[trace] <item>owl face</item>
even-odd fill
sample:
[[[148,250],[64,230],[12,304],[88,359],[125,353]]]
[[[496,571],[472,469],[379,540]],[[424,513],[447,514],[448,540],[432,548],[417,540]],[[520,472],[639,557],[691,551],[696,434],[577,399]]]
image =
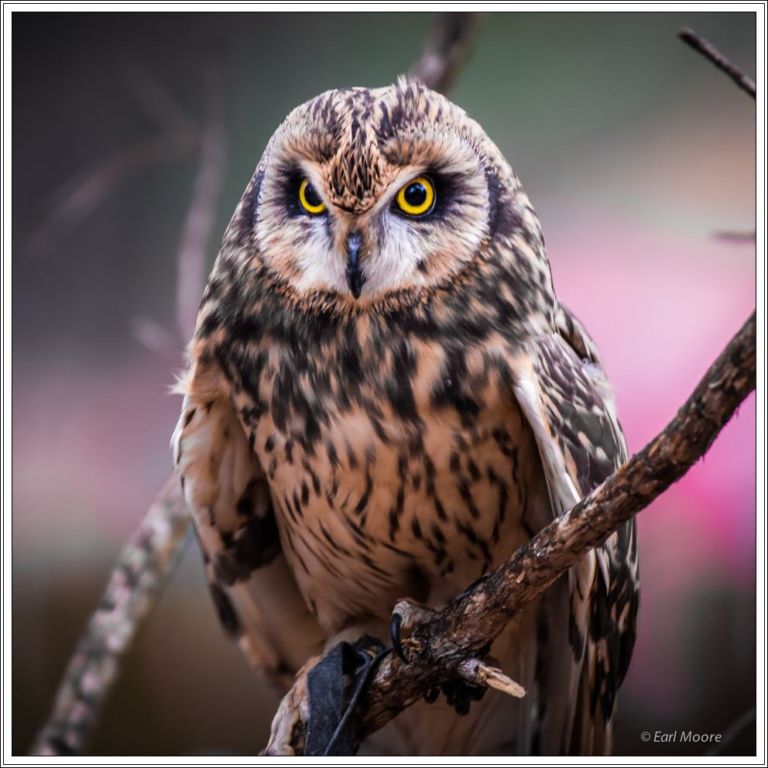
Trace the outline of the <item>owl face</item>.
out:
[[[364,304],[388,292],[435,285],[449,281],[481,253],[489,241],[501,186],[514,190],[518,185],[502,156],[477,124],[451,102],[417,82],[403,80],[391,87],[373,90],[356,88],[326,92],[294,110],[272,137],[252,184],[252,239],[258,260],[301,295],[329,291],[342,300]]]

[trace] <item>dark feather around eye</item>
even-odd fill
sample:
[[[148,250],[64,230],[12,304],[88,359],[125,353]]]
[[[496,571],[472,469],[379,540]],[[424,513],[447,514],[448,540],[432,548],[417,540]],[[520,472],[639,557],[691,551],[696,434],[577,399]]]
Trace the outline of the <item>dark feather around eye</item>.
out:
[[[299,191],[301,183],[305,175],[299,167],[291,165],[284,168],[278,169],[278,173],[282,176],[284,180],[281,186],[278,194],[279,200],[285,210],[289,216],[301,216],[306,215],[299,204]]]
[[[399,209],[396,199],[393,200],[392,211],[397,214],[413,222],[426,221],[433,221],[437,219],[443,219],[451,215],[455,211],[456,203],[461,201],[462,179],[460,174],[444,172],[439,169],[429,169],[418,176],[425,176],[432,182],[435,192],[435,203],[431,212],[421,219],[417,217],[410,217]]]

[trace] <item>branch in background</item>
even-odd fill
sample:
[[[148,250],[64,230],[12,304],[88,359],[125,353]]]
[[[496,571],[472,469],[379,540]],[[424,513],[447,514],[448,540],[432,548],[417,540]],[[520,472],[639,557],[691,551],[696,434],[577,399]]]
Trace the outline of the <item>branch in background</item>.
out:
[[[120,660],[129,646],[140,623],[148,612],[179,558],[189,525],[189,516],[182,499],[179,480],[174,476],[165,483],[137,530],[122,551],[102,598],[70,660],[55,698],[53,711],[47,723],[37,737],[32,753],[39,755],[81,755],[95,726],[99,713],[117,674]]]
[[[190,524],[189,515],[183,501],[178,477],[173,473],[154,500],[136,532],[122,552],[100,603],[78,643],[56,695],[53,711],[33,745],[33,755],[78,755],[85,751],[102,707],[117,677],[120,661],[179,560]],[[195,129],[194,142],[200,149],[199,167],[178,253],[176,326],[170,330],[150,319],[138,318],[133,323],[134,334],[147,347],[169,358],[178,355],[193,327],[194,317],[203,289],[205,254],[213,224],[222,181],[225,153],[223,78],[219,66],[211,66],[205,76],[204,87],[206,119],[202,132]],[[145,95],[145,106],[163,122],[182,131],[186,118],[153,80],[143,80],[138,90]],[[94,207],[103,201],[116,181],[114,174],[102,177],[87,198]],[[136,165],[128,163],[124,170],[136,171]],[[158,139],[158,151],[165,139]]]
[[[718,240],[736,244],[750,243],[754,244],[756,240],[756,234],[755,230],[749,231],[723,230],[718,230],[713,233],[713,237]]]
[[[198,124],[180,105],[160,82],[146,69],[140,66],[132,65],[126,69],[124,79],[126,88],[147,117],[153,120],[164,133],[170,135],[179,135],[186,134],[200,140],[200,129]]]
[[[741,715],[726,728],[722,732],[722,736],[721,741],[704,753],[704,757],[712,757],[722,755],[727,747],[730,747],[749,725],[756,724],[756,708],[752,707]]]
[[[431,89],[444,93],[451,88],[468,55],[480,24],[481,13],[447,13],[440,16],[429,32],[422,55],[410,71],[411,75],[419,79]]]
[[[129,178],[162,162],[178,158],[192,152],[196,145],[195,139],[187,134],[155,137],[141,141],[119,151],[105,161],[97,164],[66,183],[53,195],[53,203],[48,215],[25,244],[33,256],[40,256],[62,237],[91,215],[109,196],[114,190]]]
[[[140,345],[174,365],[178,365],[179,357],[183,347],[177,334],[175,328],[169,329],[164,325],[148,317],[140,316],[131,319],[130,324],[131,334]]]
[[[215,220],[217,205],[221,189],[226,154],[224,120],[224,88],[223,75],[219,65],[212,65],[205,74],[204,87],[206,120],[201,139],[201,149],[198,170],[194,185],[193,196],[183,229],[178,254],[177,290],[176,297],[176,329],[180,340],[186,340],[192,332],[204,285],[206,252]]]
[[[729,76],[737,85],[754,99],[756,95],[755,83],[748,77],[734,64],[720,52],[708,41],[691,30],[686,28],[679,33],[680,39],[707,58],[719,69]]]
[[[706,373],[696,389],[668,426],[650,443],[565,514],[546,526],[501,566],[468,589],[444,608],[433,612],[402,599],[393,610],[402,617],[403,644],[409,660],[406,664],[394,653],[389,653],[381,662],[361,701],[358,739],[364,739],[436,687],[458,675],[466,679],[465,666],[502,632],[509,622],[591,549],[602,544],[619,526],[648,505],[704,455],[721,429],[756,385],[756,325],[754,312]],[[297,754],[302,754],[304,728],[294,728],[290,747]]]
[[[226,157],[225,114],[223,75],[219,64],[211,64],[205,73],[203,85],[205,109],[205,125],[198,133],[199,159],[192,197],[182,230],[177,256],[176,303],[176,326],[168,329],[152,319],[139,317],[132,322],[133,336],[146,348],[177,364],[179,352],[192,332],[204,285],[206,255],[214,224],[221,189]],[[186,119],[174,109],[174,104],[150,88],[142,88],[141,92],[149,102],[145,106],[165,122],[176,124]]]
[[[177,159],[191,153],[200,145],[200,133],[196,124],[148,72],[132,70],[127,80],[131,93],[148,116],[164,128],[163,132],[122,149],[61,185],[52,196],[48,214],[27,242],[27,247],[33,255],[41,255],[66,232],[70,231],[87,218],[124,182],[141,172],[162,162]]]

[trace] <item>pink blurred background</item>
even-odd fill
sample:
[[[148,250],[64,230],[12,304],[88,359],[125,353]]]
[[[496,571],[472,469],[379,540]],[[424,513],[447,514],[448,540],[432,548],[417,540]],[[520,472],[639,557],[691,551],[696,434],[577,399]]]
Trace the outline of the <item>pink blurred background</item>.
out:
[[[68,179],[149,132],[149,120],[126,94],[124,73],[140,64],[192,113],[200,113],[200,60],[225,52],[228,164],[208,259],[269,135],[291,106],[330,86],[385,83],[407,68],[420,49],[429,14],[236,15],[93,14],[83,17],[14,13],[13,653],[14,753],[23,753],[46,713],[64,663],[105,582],[117,553],[171,468],[168,441],[180,403],[168,391],[179,362],[144,349],[132,332],[137,317],[173,324],[176,245],[192,189],[194,155],[151,165],[119,185],[86,219],[57,230],[43,247],[35,239],[54,209],[55,190]],[[747,14],[494,14],[451,96],[483,124],[517,170],[542,220],[558,294],[594,334],[612,381],[631,450],[637,450],[663,427],[755,304],[755,248],[751,239],[717,237],[717,232],[751,233],[755,225],[755,103],[674,37],[686,24],[706,35],[750,74],[754,72],[754,16]],[[701,463],[638,518],[642,586],[638,644],[620,702],[616,750],[619,755],[701,753],[702,745],[645,745],[639,732],[675,728],[722,732],[755,704],[755,404],[750,397]],[[138,640],[93,744],[94,754],[254,753],[261,747],[274,704],[219,630],[203,584],[198,554],[192,546]],[[735,736],[725,754],[754,754],[754,724]]]

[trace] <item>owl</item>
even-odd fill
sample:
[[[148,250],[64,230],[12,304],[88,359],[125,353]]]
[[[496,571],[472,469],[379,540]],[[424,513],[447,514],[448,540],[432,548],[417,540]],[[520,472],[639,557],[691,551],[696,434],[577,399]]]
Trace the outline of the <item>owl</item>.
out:
[[[274,133],[229,224],[202,299],[181,388],[185,399],[173,439],[174,458],[196,529],[213,601],[224,627],[257,670],[284,692],[339,641],[371,636],[386,642],[392,606],[404,596],[434,608],[445,604],[586,494],[626,459],[626,446],[595,346],[582,326],[555,296],[539,221],[517,177],[484,130],[459,107],[414,79],[400,79],[393,87],[331,90],[294,109]],[[617,691],[626,673],[634,642],[638,589],[635,526],[630,521],[512,621],[490,650],[502,669],[528,691],[520,701],[491,690],[462,715],[442,698],[410,707],[363,746],[369,754],[525,754],[608,753]],[[271,745],[280,752],[282,735],[273,732]]]

